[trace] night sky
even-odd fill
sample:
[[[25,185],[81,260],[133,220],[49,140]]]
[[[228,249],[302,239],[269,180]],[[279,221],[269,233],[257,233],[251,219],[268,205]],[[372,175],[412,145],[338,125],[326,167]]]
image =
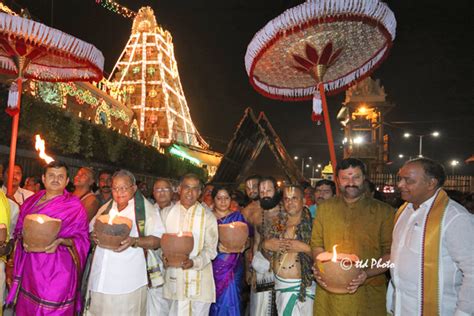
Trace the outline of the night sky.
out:
[[[244,66],[244,55],[248,44],[256,32],[277,15],[304,1],[250,0],[198,1],[166,0],[124,0],[118,2],[134,10],[147,5],[154,9],[158,24],[172,33],[180,77],[194,123],[202,135],[216,151],[224,151],[246,107],[252,107],[256,113],[264,111],[291,155],[312,156],[314,161],[327,163],[329,157],[323,125],[317,126],[310,120],[311,102],[283,102],[270,100],[260,95],[250,86]],[[474,154],[473,67],[473,47],[472,32],[474,25],[472,14],[474,7],[471,0],[439,1],[398,0],[387,2],[397,18],[397,33],[393,48],[388,58],[371,77],[381,80],[389,99],[397,106],[388,114],[386,130],[391,138],[391,170],[397,170],[402,162],[398,157],[399,152],[407,156],[417,156],[419,140],[402,138],[404,132],[427,134],[436,130],[442,134],[438,139],[426,137],[424,141],[423,154],[446,164],[448,173],[452,172],[449,161],[456,159],[462,163],[454,171],[463,174],[474,174],[474,165],[466,166],[463,161]],[[105,72],[107,77],[126,44],[131,32],[132,20],[120,16],[96,4],[95,0],[17,0],[4,2],[12,8],[27,7],[34,18],[95,45],[105,56]],[[342,140],[341,126],[335,119],[344,97],[342,93],[328,99],[335,141],[340,144]],[[269,150],[264,149],[254,168],[261,174],[281,174]],[[342,150],[338,148],[338,156],[342,157]]]

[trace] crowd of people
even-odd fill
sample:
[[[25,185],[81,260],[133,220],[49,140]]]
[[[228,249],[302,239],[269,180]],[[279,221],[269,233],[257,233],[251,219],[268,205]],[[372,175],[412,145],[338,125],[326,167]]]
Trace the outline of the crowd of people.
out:
[[[88,167],[80,168],[72,180],[73,188],[67,191],[70,176],[65,163],[55,161],[47,165],[41,177],[28,177],[22,189],[23,169],[15,164],[13,175],[13,194],[6,196],[6,187],[0,193],[0,227],[7,230],[7,239],[0,246],[0,296],[6,314],[29,315],[279,315],[474,315],[474,215],[447,195],[443,187],[446,177],[442,164],[427,158],[410,159],[399,171],[398,189],[404,202],[398,209],[384,202],[368,180],[365,164],[353,157],[339,161],[335,172],[336,182],[325,179],[318,181],[315,186],[295,184],[279,186],[272,176],[248,176],[241,185],[244,192],[214,183],[203,185],[197,175],[185,174],[177,184],[162,177],[155,181],[149,197],[145,183],[138,183],[132,173],[126,170],[96,172]],[[316,261],[319,255],[333,250],[335,244],[339,253],[358,255],[358,271],[342,293],[333,293]],[[23,238],[26,219],[31,214],[43,214],[62,222],[55,240],[42,251],[34,251]],[[113,213],[129,219],[132,224],[130,232],[115,250],[103,245],[94,227],[99,216]],[[192,233],[193,247],[189,257],[172,266],[161,246],[163,234]],[[228,249],[221,241],[219,226],[238,222],[247,226],[248,239],[241,249]],[[3,175],[7,182],[7,168]]]

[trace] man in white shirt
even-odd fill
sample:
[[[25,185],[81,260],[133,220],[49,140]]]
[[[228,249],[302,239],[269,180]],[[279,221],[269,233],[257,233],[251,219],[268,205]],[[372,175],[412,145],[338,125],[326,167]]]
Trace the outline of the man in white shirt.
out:
[[[167,267],[165,275],[164,296],[171,301],[170,311],[169,315],[176,316],[180,315],[208,316],[211,303],[215,302],[215,287],[211,262],[217,255],[218,233],[218,227],[216,217],[198,202],[198,198],[201,192],[201,182],[196,175],[188,174],[181,179],[179,188],[180,200],[175,205],[162,210],[162,217],[167,233],[191,232],[194,238],[194,247],[188,259],[182,262],[181,267]],[[166,266],[166,258],[164,254],[163,260]]]
[[[158,178],[155,182],[153,186],[153,195],[155,202],[154,206],[160,216],[163,209],[173,205],[171,198],[172,198],[173,191],[171,182],[169,180],[162,178]],[[163,290],[164,285],[154,288],[150,288],[148,292],[147,305],[147,316],[168,315],[170,306],[170,301],[165,298],[164,299]],[[164,271],[164,267],[161,259],[159,257],[158,259],[159,264],[162,272]],[[161,248],[157,251],[161,254]]]
[[[86,315],[146,315],[147,285],[154,287],[161,285],[163,281],[161,274],[157,275],[158,265],[156,261],[149,261],[157,257],[154,251],[160,247],[160,239],[164,231],[164,227],[158,214],[152,205],[140,194],[136,194],[137,188],[134,176],[129,171],[121,170],[112,175],[112,190],[113,200],[101,207],[96,216],[89,225],[91,231],[97,217],[110,211],[114,210],[119,212],[119,216],[126,217],[133,221],[132,229],[129,236],[118,249],[112,250],[101,248],[94,232],[92,236],[97,245],[93,254],[91,270],[89,277],[88,290],[90,297],[86,303]]]
[[[12,184],[13,192],[12,196],[8,196],[11,200],[13,196],[14,201],[21,206],[25,200],[35,194],[32,191],[21,188],[20,184],[22,180],[23,173],[22,172],[22,168],[19,164],[14,165],[13,174]],[[4,170],[4,185],[1,187],[5,194],[7,194],[8,172],[8,164]]]
[[[13,178],[12,182],[13,194],[12,196],[7,196],[10,206],[10,234],[13,238],[13,233],[18,219],[20,207],[24,202],[28,198],[34,194],[34,192],[21,188],[20,184],[22,180],[22,167],[16,163],[13,170]],[[8,180],[8,165],[5,166],[4,173],[4,184],[2,187],[3,192],[7,195],[7,187],[6,187]]]
[[[162,178],[158,178],[155,182],[153,186],[153,195],[155,202],[154,207],[160,212],[165,208],[172,205],[172,198],[173,190],[171,182],[169,180]]]
[[[406,203],[400,207],[396,215],[391,252],[391,271],[392,279],[387,296],[388,311],[396,315],[429,315],[454,316],[474,315],[474,216],[458,203],[450,199],[442,188],[446,176],[442,165],[428,158],[418,158],[407,162],[400,170],[398,187]]]

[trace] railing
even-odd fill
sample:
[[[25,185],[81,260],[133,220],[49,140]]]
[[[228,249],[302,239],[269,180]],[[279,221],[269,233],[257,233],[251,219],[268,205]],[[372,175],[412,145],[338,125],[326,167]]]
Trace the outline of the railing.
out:
[[[444,188],[448,190],[456,190],[464,193],[469,192],[474,192],[474,176],[456,175],[448,175],[444,185]],[[370,180],[382,191],[384,187],[391,187],[395,188],[397,184],[397,174],[370,174]]]

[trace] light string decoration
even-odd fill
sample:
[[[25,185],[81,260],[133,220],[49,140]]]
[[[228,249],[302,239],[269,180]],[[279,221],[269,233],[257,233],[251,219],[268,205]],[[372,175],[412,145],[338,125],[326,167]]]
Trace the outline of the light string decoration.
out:
[[[124,17],[127,18],[134,19],[137,14],[138,13],[132,10],[131,10],[124,6],[112,0],[96,0],[96,3],[107,9]]]
[[[109,117],[113,117],[126,123],[127,124],[131,121],[131,117],[123,110],[115,107],[107,102],[103,98],[94,96],[91,91],[78,87],[74,82],[60,83],[44,83],[33,80],[30,83],[30,93],[35,97],[39,98],[44,102],[50,104],[57,105],[63,108],[66,108],[68,102],[66,98],[68,96],[74,98],[76,103],[81,105],[85,104],[96,110],[96,116],[95,123],[100,124],[99,120],[97,115],[103,112]],[[59,104],[51,101],[58,99]],[[105,80],[100,81],[104,82]]]
[[[158,25],[153,11],[149,6],[140,9],[133,23],[131,35],[126,45],[112,71],[109,80],[120,91],[127,91],[125,105],[134,111],[137,119],[138,131],[143,139],[150,143],[156,138],[156,131],[159,131],[159,143],[166,146],[176,141],[205,149],[209,146],[199,134],[192,121],[187,103],[180,80],[174,50],[171,34]]]

